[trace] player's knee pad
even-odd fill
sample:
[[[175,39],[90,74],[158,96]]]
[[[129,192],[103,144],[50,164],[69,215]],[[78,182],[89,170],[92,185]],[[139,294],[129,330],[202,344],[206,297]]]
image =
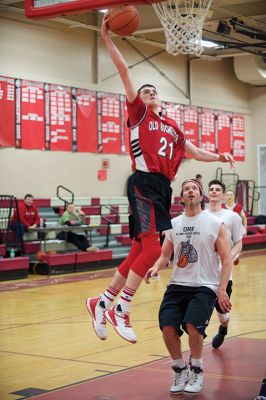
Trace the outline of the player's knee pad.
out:
[[[125,278],[127,278],[129,271],[132,265],[137,258],[140,254],[142,249],[141,242],[136,240],[132,240],[132,245],[129,253],[125,260],[122,262],[118,268],[119,273]]]
[[[217,312],[218,317],[221,323],[223,323],[227,322],[230,318],[230,317],[229,313],[222,314]]]

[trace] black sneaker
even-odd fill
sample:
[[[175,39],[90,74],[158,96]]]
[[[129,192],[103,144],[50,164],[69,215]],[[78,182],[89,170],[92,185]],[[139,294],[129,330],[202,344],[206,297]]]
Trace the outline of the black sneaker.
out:
[[[212,347],[215,349],[217,349],[223,344],[225,336],[226,336],[227,332],[227,327],[224,327],[220,325],[219,330],[216,336],[213,337],[212,342]]]

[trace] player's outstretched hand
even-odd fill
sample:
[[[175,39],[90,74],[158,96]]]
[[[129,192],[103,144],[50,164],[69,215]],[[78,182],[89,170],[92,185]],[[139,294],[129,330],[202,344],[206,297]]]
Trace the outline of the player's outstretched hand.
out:
[[[146,274],[144,278],[144,280],[146,284],[150,284],[150,278],[156,277],[158,276],[158,272],[157,268],[152,267],[152,268],[149,269]]]
[[[229,162],[230,163],[230,167],[233,168],[234,168],[234,159],[232,155],[228,152],[223,152],[225,153],[221,153],[219,154],[220,158],[219,156],[219,161],[225,163]]]

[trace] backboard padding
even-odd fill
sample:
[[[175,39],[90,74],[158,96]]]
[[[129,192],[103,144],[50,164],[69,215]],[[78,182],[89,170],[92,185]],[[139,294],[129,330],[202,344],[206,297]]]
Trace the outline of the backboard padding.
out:
[[[161,1],[161,0],[106,0],[25,0],[25,13],[28,18],[51,18],[59,15],[83,12],[87,10],[96,9],[102,9],[115,7],[119,6],[123,4],[150,4]]]

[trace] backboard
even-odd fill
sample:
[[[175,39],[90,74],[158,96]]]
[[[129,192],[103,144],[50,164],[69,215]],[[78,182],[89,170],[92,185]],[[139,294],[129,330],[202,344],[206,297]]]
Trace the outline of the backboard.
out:
[[[102,9],[116,7],[125,4],[130,4],[134,5],[141,4],[150,4],[162,1],[163,0],[129,0],[125,1],[121,0],[25,0],[25,10],[27,18],[51,18],[58,15],[75,13],[82,12],[92,9]]]

